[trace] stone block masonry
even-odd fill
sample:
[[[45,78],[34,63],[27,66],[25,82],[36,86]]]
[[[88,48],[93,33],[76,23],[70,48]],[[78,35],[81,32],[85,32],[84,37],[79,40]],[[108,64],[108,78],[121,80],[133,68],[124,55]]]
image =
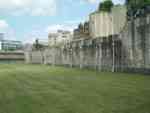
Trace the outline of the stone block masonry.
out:
[[[128,69],[137,72],[141,71],[142,72],[144,71],[149,73],[150,67],[150,15],[148,14],[147,14],[140,17],[132,19],[129,21],[128,22],[123,30],[120,34],[119,37],[121,38],[122,42],[122,46],[124,50],[123,49],[122,54],[124,54],[124,59],[122,61],[124,64],[124,70],[126,67],[128,72]]]
[[[45,63],[44,64],[56,65],[60,65],[72,67],[89,68],[96,69],[102,71],[112,71],[112,68],[113,66],[114,65],[116,72],[120,66],[120,59],[120,55],[117,54],[121,52],[116,52],[120,50],[121,46],[120,40],[115,37],[116,40],[114,40],[115,63],[113,64],[113,48],[112,41],[113,43],[113,38],[111,35],[110,37],[106,37],[94,39],[80,40],[69,43],[66,45],[62,47],[55,47],[47,48],[46,50],[42,51],[34,51],[26,53],[27,58],[27,62],[39,64]]]
[[[93,39],[87,39],[75,41],[72,42],[60,47],[55,47],[47,48],[46,50],[42,51],[37,51],[27,52],[26,54],[26,58],[28,63],[41,63],[55,65],[60,65],[73,67],[88,68],[96,69],[102,71],[120,71],[150,73],[150,15],[146,14],[145,16],[140,17],[127,21],[127,22],[123,29],[121,30],[120,34],[115,35],[106,37],[101,37]]]

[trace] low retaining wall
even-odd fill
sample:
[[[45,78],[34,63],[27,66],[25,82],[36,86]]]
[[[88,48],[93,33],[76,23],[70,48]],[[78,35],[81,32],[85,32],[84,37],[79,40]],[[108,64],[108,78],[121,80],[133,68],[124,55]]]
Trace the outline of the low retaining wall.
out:
[[[16,62],[14,63],[19,62],[24,62],[25,61],[25,57],[24,52],[0,52],[0,63],[9,63]]]

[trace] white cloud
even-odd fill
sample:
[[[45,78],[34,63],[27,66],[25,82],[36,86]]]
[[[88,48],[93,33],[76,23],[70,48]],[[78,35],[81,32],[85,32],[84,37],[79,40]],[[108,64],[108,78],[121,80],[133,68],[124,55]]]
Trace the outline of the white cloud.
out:
[[[58,32],[56,31],[58,30],[64,30],[73,31],[73,29],[77,26],[75,24],[71,24],[67,23],[69,24],[60,24],[50,25],[44,30],[48,33]]]
[[[98,2],[100,0],[87,0],[88,2],[93,4]]]
[[[32,28],[32,30],[28,32],[24,33],[24,36],[22,38],[23,43],[25,44],[26,43],[30,43],[30,44],[34,43],[36,39],[44,40],[48,39],[48,33],[44,30],[48,27],[38,26],[31,26]]]
[[[83,3],[86,2],[92,4],[96,4],[104,0],[80,0],[82,4]]]
[[[83,0],[92,4],[96,4],[105,0]],[[116,4],[123,4],[125,0],[111,0]]]
[[[42,16],[50,15],[54,15],[56,12],[56,0],[0,0],[0,7],[1,11],[0,12],[3,13],[14,15],[24,15],[22,14],[36,16],[44,15]]]
[[[5,33],[9,30],[9,26],[7,22],[4,20],[0,20],[0,33]]]
[[[90,18],[86,17],[82,19],[68,20],[61,23],[63,24],[56,24],[48,25],[45,30],[47,33],[52,33],[50,32],[54,33],[52,32],[57,32],[57,30],[64,30],[71,31],[72,32],[76,27],[77,29],[77,26],[81,23],[85,23],[83,22],[90,20],[88,19]]]
[[[9,24],[8,24],[6,20],[0,20],[0,33],[4,33],[4,38],[7,39],[12,40],[16,39],[15,34],[16,33],[14,29],[11,28]]]
[[[5,20],[0,20],[0,31],[8,28],[9,25],[8,24]]]
[[[124,4],[125,2],[125,0],[114,0],[112,1],[116,4]]]
[[[25,33],[25,35],[23,37],[23,42],[26,43],[34,43],[37,38],[41,40],[48,40],[48,34],[50,33],[54,33],[58,31],[56,30],[68,30],[72,32],[74,28],[77,28],[75,27],[79,24],[78,23],[77,21],[67,21],[62,24],[56,24],[45,26],[46,27],[38,26],[34,27],[32,31],[27,33]]]
[[[71,20],[65,21],[61,23],[63,24],[52,24],[44,27],[40,26],[33,26],[32,25],[33,29],[31,32],[27,33],[25,33],[23,40],[24,43],[34,43],[37,38],[43,40],[47,40],[48,38],[48,34],[51,33],[56,33],[58,29],[59,30],[65,30],[73,32],[74,29],[77,28],[78,24],[81,22],[86,22],[84,21],[88,19],[86,18],[82,20],[81,19]]]

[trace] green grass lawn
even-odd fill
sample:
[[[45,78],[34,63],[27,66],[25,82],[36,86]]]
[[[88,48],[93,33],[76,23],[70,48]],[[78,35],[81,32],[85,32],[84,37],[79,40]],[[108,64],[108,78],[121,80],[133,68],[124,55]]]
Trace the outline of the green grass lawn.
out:
[[[150,113],[150,76],[116,73],[103,73],[92,71],[75,69],[71,69],[60,67],[53,67],[41,65],[15,65],[11,64],[9,65],[5,65],[1,64],[0,67],[0,113]]]

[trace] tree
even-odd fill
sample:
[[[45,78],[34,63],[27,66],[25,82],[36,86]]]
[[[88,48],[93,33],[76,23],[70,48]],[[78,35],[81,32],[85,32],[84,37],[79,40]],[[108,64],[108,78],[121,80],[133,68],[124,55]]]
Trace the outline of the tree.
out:
[[[34,44],[33,45],[36,50],[41,50],[45,47],[41,44],[40,44],[38,39],[36,39]]]
[[[38,39],[36,39],[34,44],[33,45],[33,46],[36,51],[40,51],[42,60],[42,63],[46,62],[45,61],[44,52],[45,46],[41,44],[40,44]]]
[[[143,6],[145,6],[150,5],[150,0],[142,0],[144,1]]]
[[[112,7],[115,5],[113,4],[112,0],[105,0],[105,1],[100,3],[99,6],[98,10],[101,11],[110,12]]]
[[[150,0],[126,0],[127,10],[128,8],[127,15],[130,20],[130,17],[135,17],[144,15],[146,11],[147,12],[149,10],[147,6],[149,6],[150,4]],[[143,9],[144,9],[144,13],[140,10]]]
[[[81,34],[82,32],[83,34],[84,27],[82,23],[80,23],[78,27]]]
[[[83,29],[84,28],[82,23],[81,22],[78,26],[79,29]]]
[[[150,0],[126,0],[126,4],[129,10],[136,10],[148,5],[150,5]]]

